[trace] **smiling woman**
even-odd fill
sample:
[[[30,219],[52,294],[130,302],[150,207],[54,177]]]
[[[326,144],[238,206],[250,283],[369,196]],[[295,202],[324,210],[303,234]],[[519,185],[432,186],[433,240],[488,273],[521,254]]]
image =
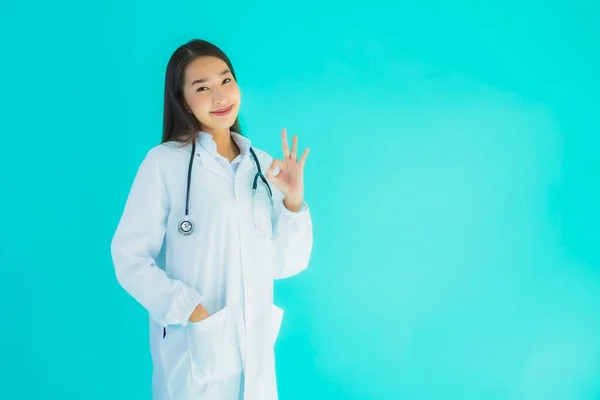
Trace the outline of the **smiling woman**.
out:
[[[240,153],[235,141],[230,139],[230,130],[242,135],[238,118],[241,96],[237,83],[234,69],[228,57],[217,47],[205,41],[193,40],[175,51],[167,68],[167,84],[165,88],[165,105],[163,127],[163,142],[174,140],[188,144],[192,143],[197,137],[198,131],[202,131],[212,135],[219,153],[225,153],[230,162]]]
[[[150,313],[150,338],[153,366],[153,400],[230,400],[249,399],[274,400],[278,398],[275,370],[274,348],[284,312],[273,304],[273,280],[295,275],[307,268],[312,248],[312,223],[310,211],[304,199],[304,170],[308,149],[298,158],[298,138],[294,135],[290,151],[285,128],[281,134],[283,159],[275,160],[266,152],[253,147],[250,140],[240,133],[238,119],[241,97],[232,65],[226,55],[214,45],[202,40],[194,40],[177,49],[167,64],[162,142],[150,150],[138,170],[113,240],[111,249],[117,278],[122,287]],[[157,264],[161,253],[165,256],[163,265]]]
[[[200,128],[218,138],[224,138],[229,135],[230,128],[236,121],[241,98],[238,86],[231,70],[222,59],[210,56],[203,56],[196,59],[189,64],[184,74],[183,93],[184,104],[188,112],[192,114],[199,122]],[[203,74],[208,74],[206,78],[195,78]],[[217,140],[217,147],[224,140]]]

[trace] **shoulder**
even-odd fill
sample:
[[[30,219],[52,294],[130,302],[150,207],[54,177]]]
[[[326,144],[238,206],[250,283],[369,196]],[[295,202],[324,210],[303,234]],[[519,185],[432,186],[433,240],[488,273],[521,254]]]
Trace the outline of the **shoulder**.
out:
[[[171,170],[173,165],[178,165],[178,163],[185,163],[189,156],[191,146],[186,146],[182,147],[181,143],[168,142],[151,146],[143,153],[141,161],[138,167],[138,174],[144,175],[147,174],[157,177],[164,177]]]
[[[177,142],[172,141],[170,142],[160,143],[149,148],[146,153],[145,158],[149,161],[158,163],[162,163],[167,162],[175,158],[179,158],[183,155],[187,153],[188,157],[191,150],[191,146],[189,145],[182,146],[182,144]]]

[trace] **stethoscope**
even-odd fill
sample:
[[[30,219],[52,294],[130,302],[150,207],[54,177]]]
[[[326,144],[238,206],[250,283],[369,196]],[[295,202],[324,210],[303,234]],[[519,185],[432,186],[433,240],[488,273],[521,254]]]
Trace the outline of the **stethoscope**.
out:
[[[178,229],[179,233],[185,236],[191,235],[194,231],[194,224],[189,217],[189,202],[191,179],[196,143],[193,142],[189,163],[187,181],[185,215],[183,220],[179,223]],[[258,184],[259,177],[267,187],[272,210],[274,204],[272,191],[268,182],[261,170],[260,163],[253,149],[250,146],[250,151],[256,165],[257,171],[254,178],[252,188],[253,202],[255,201],[255,197]]]

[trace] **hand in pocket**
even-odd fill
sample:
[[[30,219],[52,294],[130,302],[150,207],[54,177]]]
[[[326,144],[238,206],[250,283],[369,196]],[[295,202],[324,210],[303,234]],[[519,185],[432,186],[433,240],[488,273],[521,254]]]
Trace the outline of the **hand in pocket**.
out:
[[[189,321],[193,323],[201,321],[204,319],[208,318],[210,315],[206,309],[201,305],[203,304],[198,304],[192,313],[189,318]]]

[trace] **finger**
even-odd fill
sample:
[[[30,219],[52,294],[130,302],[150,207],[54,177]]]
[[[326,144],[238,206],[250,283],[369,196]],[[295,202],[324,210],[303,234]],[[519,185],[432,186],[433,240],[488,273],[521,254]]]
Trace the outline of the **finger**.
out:
[[[288,141],[287,140],[287,133],[286,128],[283,128],[282,131],[282,135],[281,135],[283,154],[284,158],[288,158],[290,157]]]
[[[298,139],[297,135],[293,135],[292,142],[292,148],[290,156],[292,160],[296,161],[297,159],[297,147]]]
[[[309,148],[306,148],[304,151],[302,156],[299,162],[302,168],[303,167],[304,167],[306,160],[310,150]]]

